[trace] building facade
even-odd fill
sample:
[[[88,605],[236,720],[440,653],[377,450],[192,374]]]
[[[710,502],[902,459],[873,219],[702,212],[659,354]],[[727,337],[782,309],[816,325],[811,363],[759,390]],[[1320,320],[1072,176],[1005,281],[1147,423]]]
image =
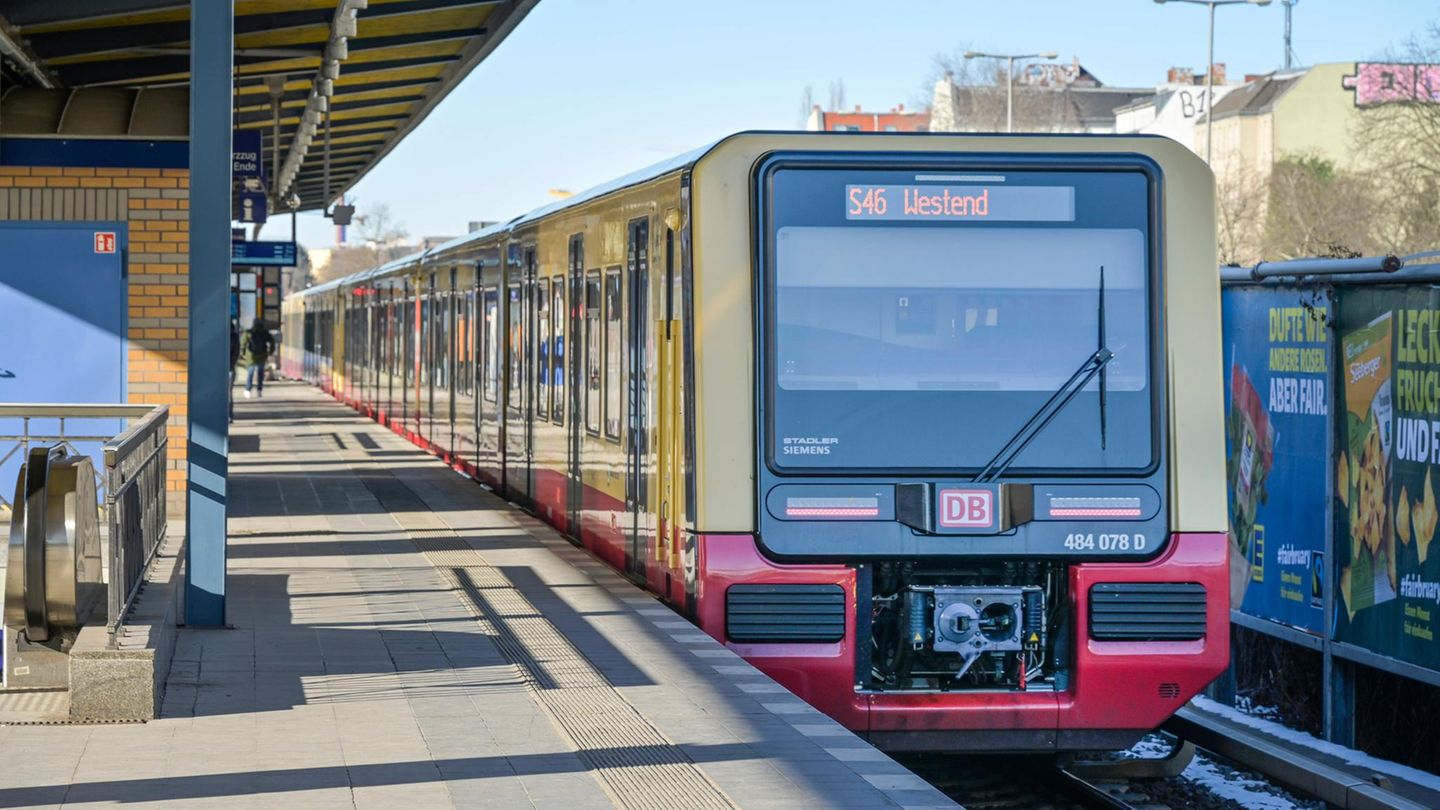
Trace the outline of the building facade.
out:
[[[931,129],[941,132],[984,132],[1005,131],[1008,120],[1013,120],[1013,130],[1019,132],[1089,133],[1112,133],[1116,131],[1116,109],[1154,93],[1148,88],[1108,87],[1076,61],[1068,64],[1031,64],[1019,69],[1009,93],[1003,82],[999,84],[959,84],[953,75],[947,74],[937,81],[932,92]]]
[[[887,132],[922,132],[930,130],[930,113],[926,111],[907,111],[901,103],[887,112],[866,112],[858,105],[851,111],[825,111],[818,105],[813,106],[806,122],[806,131]]]

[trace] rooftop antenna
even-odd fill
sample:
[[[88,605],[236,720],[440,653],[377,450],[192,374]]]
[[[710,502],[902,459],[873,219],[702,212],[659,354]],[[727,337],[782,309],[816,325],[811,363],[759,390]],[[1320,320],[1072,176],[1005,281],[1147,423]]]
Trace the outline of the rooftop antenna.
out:
[[[1300,0],[1281,0],[1284,10],[1284,69],[1287,73],[1292,69],[1296,60],[1292,45],[1292,9]]]

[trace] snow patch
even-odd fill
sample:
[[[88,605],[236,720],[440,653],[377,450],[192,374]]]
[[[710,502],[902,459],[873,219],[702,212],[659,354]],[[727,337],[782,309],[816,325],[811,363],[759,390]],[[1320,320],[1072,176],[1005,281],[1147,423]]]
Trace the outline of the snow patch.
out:
[[[1203,754],[1197,753],[1188,767],[1181,773],[1181,777],[1202,787],[1219,797],[1233,801],[1250,810],[1299,810],[1301,806],[1287,798],[1275,793],[1276,788],[1268,783],[1248,778],[1227,769],[1223,770]]]
[[[1371,772],[1381,773],[1404,780],[1433,791],[1440,791],[1440,776],[1369,755],[1363,752],[1319,739],[1311,735],[1243,712],[1201,696],[1196,696],[1191,703],[1198,709],[1221,716],[1240,725],[1252,728],[1295,745],[1337,758],[1347,764]]]
[[[1120,752],[1119,757],[1127,759],[1163,759],[1169,756],[1174,749],[1175,743],[1161,734],[1153,733],[1147,735],[1126,751]]]

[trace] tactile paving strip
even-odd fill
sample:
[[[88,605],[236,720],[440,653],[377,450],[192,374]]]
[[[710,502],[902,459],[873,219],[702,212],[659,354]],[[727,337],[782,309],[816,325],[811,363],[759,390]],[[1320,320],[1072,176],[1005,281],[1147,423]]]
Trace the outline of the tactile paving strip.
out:
[[[422,508],[420,498],[387,470],[345,453],[339,454],[355,466],[360,480],[401,526],[413,543],[464,598],[466,605],[516,668],[539,704],[577,748],[579,756],[594,773],[618,806],[635,810],[669,810],[676,807],[707,809],[737,806],[686,755],[628,703],[600,671],[551,624],[507,578],[435,516]]]
[[[500,573],[458,537],[412,537],[412,541],[459,591],[509,660],[518,667],[538,701],[575,744],[583,761],[599,776],[618,805],[628,808],[728,808],[736,806],[684,753],[648,722],[560,632]]]

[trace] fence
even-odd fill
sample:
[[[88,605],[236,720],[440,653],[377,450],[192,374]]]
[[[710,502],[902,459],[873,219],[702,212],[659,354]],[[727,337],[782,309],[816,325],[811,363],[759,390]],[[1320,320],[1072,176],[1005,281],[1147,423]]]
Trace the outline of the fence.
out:
[[[1232,603],[1232,623],[1319,653],[1323,663],[1324,733],[1333,742],[1353,743],[1355,664],[1440,687],[1440,544],[1430,553],[1436,527],[1436,485],[1440,483],[1440,267],[1429,253],[1403,259],[1310,260],[1222,270],[1229,486],[1232,551],[1244,564]]]
[[[24,458],[32,444],[59,444],[72,453],[87,453],[86,445],[98,444],[97,487],[104,513],[101,525],[108,549],[107,594],[107,628],[112,646],[123,626],[124,619],[167,533],[166,488],[168,407],[139,405],[35,404],[0,404],[0,424],[20,422],[20,432],[0,434],[0,467],[15,457]],[[129,420],[121,432],[99,430],[95,425],[116,419]],[[0,505],[9,505],[0,485]]]

